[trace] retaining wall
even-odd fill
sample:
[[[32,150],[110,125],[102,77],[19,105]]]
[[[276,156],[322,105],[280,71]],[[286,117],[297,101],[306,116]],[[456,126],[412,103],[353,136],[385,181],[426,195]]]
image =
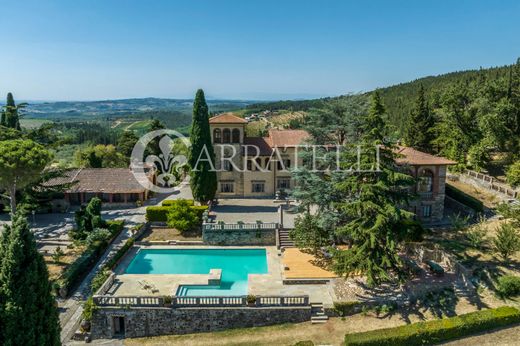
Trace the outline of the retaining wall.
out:
[[[156,308],[111,308],[103,307],[94,311],[92,321],[92,338],[95,339],[115,337],[113,324],[115,317],[124,317],[125,332],[124,337],[137,337],[208,332],[223,330],[233,328],[240,328],[270,325],[284,323],[296,323],[309,321],[311,317],[311,306],[301,307],[274,307],[256,308],[252,307],[230,308]]]
[[[244,229],[240,230],[236,229],[230,230],[209,230],[203,229],[202,236],[204,243],[211,245],[229,245],[233,246],[240,245],[276,245],[276,229]]]

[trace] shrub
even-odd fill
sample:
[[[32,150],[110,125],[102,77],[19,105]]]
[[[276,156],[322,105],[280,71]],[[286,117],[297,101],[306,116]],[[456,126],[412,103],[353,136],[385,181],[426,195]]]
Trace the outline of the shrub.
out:
[[[469,221],[469,216],[463,217],[459,214],[455,214],[457,215],[450,216],[449,218],[453,228],[456,231],[460,231],[466,227],[468,225]]]
[[[335,302],[333,303],[334,309],[338,314],[340,316],[347,316],[359,313],[364,310],[368,311],[370,308],[371,304],[369,303],[358,301],[349,301],[345,302]]]
[[[507,170],[506,175],[507,181],[511,186],[516,187],[520,186],[520,161],[517,161],[511,165]]]
[[[507,219],[512,219],[515,223],[520,224],[520,206],[514,206],[507,203],[502,203],[497,206],[497,212],[503,216]]]
[[[91,285],[91,290],[92,294],[96,293],[106,280],[107,280],[110,275],[110,271],[105,268],[101,269],[92,280]]]
[[[447,184],[445,189],[446,195],[463,204],[464,204],[478,212],[483,212],[484,208],[483,202],[467,194],[451,185]]]
[[[89,233],[86,239],[86,243],[88,247],[90,247],[96,242],[106,242],[112,237],[112,233],[107,229],[96,229]]]
[[[131,237],[125,243],[114,255],[105,265],[106,270],[107,269],[113,269],[117,263],[134,244],[135,240],[135,239]]]
[[[520,295],[520,276],[507,275],[506,276],[502,276],[498,279],[497,288],[497,292],[501,297],[506,298]]]
[[[293,346],[314,346],[314,343],[310,340],[306,340],[304,341],[300,341],[294,344]]]
[[[481,216],[477,224],[467,229],[465,235],[467,239],[471,246],[475,248],[480,249],[485,241],[485,240],[487,234],[487,230],[485,224],[486,221],[485,218]]]
[[[171,206],[150,206],[146,208],[146,220],[150,222],[167,222],[167,215],[171,208]]]
[[[96,308],[96,306],[93,301],[93,297],[91,295],[85,302],[83,305],[83,307],[82,318],[87,321],[91,321],[93,312]]]
[[[60,263],[61,259],[65,254],[59,245],[55,250],[55,251],[52,256],[53,261],[57,263]]]
[[[496,237],[493,241],[494,246],[496,251],[502,258],[505,262],[509,260],[510,256],[520,250],[520,237],[517,230],[512,223],[504,223],[498,228]]]
[[[124,228],[124,225],[125,221],[123,220],[109,220],[111,221],[106,221],[105,224],[106,228],[108,228],[112,235],[112,237],[114,237],[118,235]]]
[[[514,324],[520,322],[520,311],[513,307],[501,307],[496,309],[483,310],[450,318],[436,320],[411,324],[393,328],[382,329],[365,332],[349,334],[345,335],[345,345],[376,345],[381,346],[386,345],[390,346],[436,344],[447,340],[451,340],[487,330]]]
[[[160,204],[163,206],[171,206],[177,203],[178,203],[179,200],[165,200]],[[183,200],[186,201],[190,206],[194,206],[194,201],[192,200]]]
[[[187,232],[194,229],[198,225],[200,221],[196,211],[185,201],[178,201],[180,202],[171,206],[167,218],[168,222],[168,226],[176,229],[183,233]]]
[[[208,206],[194,206],[192,200],[175,200],[171,201],[167,200],[169,201],[164,201],[162,206],[151,206],[147,207],[146,212],[146,220],[150,222],[168,222],[168,214],[174,206],[181,204],[184,205],[188,204],[188,206],[196,212],[198,218],[202,221],[202,216],[204,212],[208,209]],[[166,205],[164,203],[167,202]]]

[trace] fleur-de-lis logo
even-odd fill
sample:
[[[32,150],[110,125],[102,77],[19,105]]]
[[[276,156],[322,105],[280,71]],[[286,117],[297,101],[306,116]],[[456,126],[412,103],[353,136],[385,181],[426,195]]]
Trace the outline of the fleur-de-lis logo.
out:
[[[164,129],[150,132],[141,137],[134,147],[131,158],[131,169],[137,181],[143,186],[149,190],[162,193],[170,193],[174,191],[175,187],[184,176],[187,171],[188,163],[187,157],[182,152],[186,152],[191,145],[188,138],[174,130]],[[147,155],[145,153],[151,141],[159,138],[157,147],[159,152],[154,152]]]
[[[185,155],[177,155],[172,151],[174,142],[169,136],[163,136],[159,143],[159,148],[161,152],[158,156],[154,154],[148,155],[145,160],[146,164],[154,166],[158,173],[157,176],[157,181],[160,185],[168,187],[175,186],[181,175],[183,168],[187,163],[187,159]]]

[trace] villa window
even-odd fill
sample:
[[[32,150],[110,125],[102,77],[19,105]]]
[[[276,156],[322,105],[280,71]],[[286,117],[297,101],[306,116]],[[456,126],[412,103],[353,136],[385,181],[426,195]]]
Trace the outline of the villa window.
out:
[[[277,189],[290,189],[290,178],[281,178],[277,180]]]
[[[223,143],[231,143],[231,133],[230,129],[224,129],[223,132]]]
[[[252,182],[252,192],[255,193],[261,193],[265,192],[265,182]]]
[[[262,162],[261,158],[256,158],[256,165],[255,170],[261,170],[262,168]]]
[[[220,185],[220,192],[223,193],[233,193],[234,191],[234,183],[232,182],[222,182]]]
[[[422,216],[423,218],[427,218],[431,217],[432,210],[432,206],[430,205],[424,205],[426,206],[422,206]]]
[[[266,170],[270,170],[270,160],[269,158],[265,158],[265,164],[264,166]]]
[[[280,161],[277,162],[278,170],[288,170],[291,166],[291,160],[289,159],[283,159],[280,163]]]
[[[423,170],[418,179],[418,184],[417,189],[419,193],[423,193],[432,192],[433,190],[433,173],[429,170]]]
[[[224,160],[226,161],[223,161],[223,169],[226,171],[233,171],[233,167],[232,163],[228,160]]]
[[[214,139],[214,143],[221,143],[222,141],[222,135],[221,130],[217,128],[218,129],[214,129],[213,135]]]
[[[240,130],[238,129],[233,129],[232,134],[232,143],[240,143]]]

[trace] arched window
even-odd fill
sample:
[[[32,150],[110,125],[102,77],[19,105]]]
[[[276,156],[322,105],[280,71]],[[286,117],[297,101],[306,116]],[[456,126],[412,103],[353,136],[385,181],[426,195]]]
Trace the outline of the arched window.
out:
[[[256,163],[255,171],[256,170],[261,170],[262,168],[262,162],[261,157],[260,159],[259,157],[255,159]]]
[[[214,139],[214,143],[221,143],[222,140],[221,135],[221,130],[219,128],[215,128],[217,129],[214,129],[213,137]]]
[[[432,192],[433,190],[433,178],[434,176],[432,171],[426,169],[421,171],[418,178],[418,192]]]
[[[232,132],[232,143],[240,143],[240,130],[238,129],[233,129]]]
[[[231,143],[231,133],[230,129],[227,129],[227,128],[223,130],[223,143]]]

